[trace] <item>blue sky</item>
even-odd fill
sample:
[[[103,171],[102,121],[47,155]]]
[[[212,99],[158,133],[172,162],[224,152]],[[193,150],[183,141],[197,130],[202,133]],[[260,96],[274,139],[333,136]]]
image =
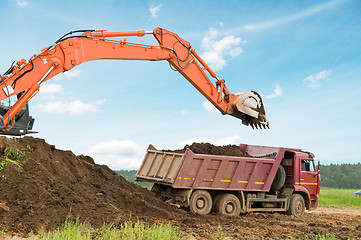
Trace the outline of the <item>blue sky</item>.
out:
[[[31,113],[36,119],[34,129],[40,132],[34,136],[44,139],[58,148],[71,150],[77,154],[91,155],[98,163],[106,164],[114,169],[137,169],[149,143],[160,149],[179,148],[194,141],[200,141],[223,145],[240,143],[301,148],[314,153],[323,164],[360,162],[361,138],[361,66],[361,2],[357,0],[307,1],[84,1],[65,1],[5,0],[0,2],[0,13],[2,36],[0,40],[0,72],[5,72],[14,60],[27,59],[52,43],[65,33],[76,29],[104,29],[109,31],[148,30],[161,27],[174,32],[191,43],[192,47],[215,69],[219,78],[224,78],[228,89],[233,93],[254,90],[262,95],[271,130],[254,130],[241,124],[238,119],[228,116],[223,116],[209,105],[204,97],[178,73],[171,70],[166,62],[100,60],[82,64],[42,85],[40,93],[30,102]],[[155,38],[149,35],[142,38],[127,38],[131,42],[156,44]]]

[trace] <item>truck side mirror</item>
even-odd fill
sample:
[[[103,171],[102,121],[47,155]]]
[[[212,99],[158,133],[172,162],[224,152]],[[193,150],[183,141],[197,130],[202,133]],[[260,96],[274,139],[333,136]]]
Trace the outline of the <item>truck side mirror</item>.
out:
[[[317,170],[319,173],[320,169],[320,161],[318,161]]]

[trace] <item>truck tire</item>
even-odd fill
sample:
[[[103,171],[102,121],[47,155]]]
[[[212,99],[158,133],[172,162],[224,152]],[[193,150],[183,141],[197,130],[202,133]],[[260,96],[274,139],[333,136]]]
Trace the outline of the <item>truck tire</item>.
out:
[[[223,194],[218,200],[216,204],[216,211],[221,214],[223,215],[232,216],[237,216],[240,214],[241,210],[241,205],[239,199],[233,194]]]
[[[299,194],[293,194],[291,197],[289,208],[286,213],[289,215],[292,215],[296,217],[302,217],[305,211],[305,202],[303,197]]]
[[[215,195],[212,199],[212,212],[216,212],[216,205],[218,201],[220,198],[221,196],[222,198],[223,194],[217,194],[219,195]]]
[[[280,190],[283,186],[285,182],[286,178],[286,174],[285,170],[282,165],[280,165],[273,181],[271,187],[272,190],[276,191]]]
[[[190,208],[192,212],[197,214],[204,215],[209,214],[212,208],[212,200],[211,196],[207,191],[203,190],[197,190],[193,192],[190,199]]]

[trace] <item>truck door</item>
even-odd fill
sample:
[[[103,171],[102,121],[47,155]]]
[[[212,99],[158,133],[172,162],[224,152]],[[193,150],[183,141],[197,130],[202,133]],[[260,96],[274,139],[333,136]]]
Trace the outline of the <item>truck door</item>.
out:
[[[300,180],[299,184],[302,185],[307,188],[310,194],[311,195],[315,195],[317,194],[318,174],[315,168],[315,167],[313,159],[300,159],[300,166],[301,164],[300,173]]]

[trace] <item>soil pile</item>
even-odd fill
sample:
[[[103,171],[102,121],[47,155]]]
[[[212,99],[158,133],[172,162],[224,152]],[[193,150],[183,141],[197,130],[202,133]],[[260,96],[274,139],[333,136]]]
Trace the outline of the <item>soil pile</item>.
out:
[[[149,191],[127,181],[104,165],[97,165],[89,156],[76,156],[70,151],[62,151],[48,144],[42,139],[30,137],[18,138],[12,138],[0,137],[0,170],[0,207],[0,225],[8,231],[23,232],[36,231],[40,228],[51,229],[61,226],[68,216],[79,217],[81,221],[85,220],[95,227],[101,227],[104,222],[123,223],[131,218],[148,220],[155,219],[172,219],[177,210],[159,200]]]
[[[235,145],[216,146],[212,144],[208,143],[194,143],[190,145],[186,145],[183,149],[174,150],[174,151],[170,150],[166,150],[164,151],[169,151],[181,153],[184,153],[186,150],[188,148],[197,154],[204,154],[217,155],[230,156],[247,157],[250,155],[243,151],[242,151],[239,146]]]

